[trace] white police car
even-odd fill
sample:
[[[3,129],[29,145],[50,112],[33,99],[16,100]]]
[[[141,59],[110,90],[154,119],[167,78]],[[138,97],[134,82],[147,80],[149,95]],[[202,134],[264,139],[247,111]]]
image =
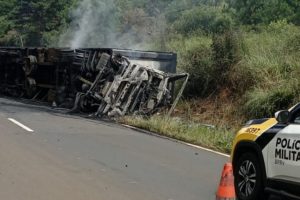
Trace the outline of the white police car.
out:
[[[288,110],[284,111],[280,111],[275,114],[275,118],[269,118],[253,120],[249,121],[238,133],[235,138],[233,146],[233,150],[231,156],[235,180],[235,189],[238,200],[264,200],[268,194],[275,194],[280,196],[284,199],[300,199],[300,103]]]

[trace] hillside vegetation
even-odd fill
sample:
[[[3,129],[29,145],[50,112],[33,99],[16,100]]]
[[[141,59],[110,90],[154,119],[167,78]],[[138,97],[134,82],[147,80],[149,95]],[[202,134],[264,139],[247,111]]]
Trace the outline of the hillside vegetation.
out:
[[[181,102],[173,115],[186,122],[217,125],[219,131],[213,132],[233,132],[248,119],[252,118],[271,117],[278,109],[285,109],[299,101],[300,81],[300,1],[296,0],[147,0],[85,0],[81,1],[51,0],[0,0],[0,46],[36,46],[109,47],[131,48],[147,50],[170,51],[178,53],[178,70],[189,72],[191,77]],[[158,127],[156,115],[149,125],[149,121],[128,119],[124,121],[144,128],[147,121],[147,129],[162,132]],[[227,145],[233,137],[226,137],[225,148],[216,148],[227,152],[231,149]],[[199,143],[203,145],[214,142],[201,140]],[[175,131],[171,128],[169,132]]]

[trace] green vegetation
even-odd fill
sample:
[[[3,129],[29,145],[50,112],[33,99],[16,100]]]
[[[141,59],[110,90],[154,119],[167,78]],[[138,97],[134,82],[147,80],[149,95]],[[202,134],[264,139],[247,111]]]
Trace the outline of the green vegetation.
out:
[[[278,22],[270,24],[259,33],[247,33],[245,42],[248,49],[248,53],[243,60],[245,65],[251,68],[252,73],[255,78],[255,82],[252,88],[245,92],[244,99],[243,111],[247,113],[247,117],[252,117],[272,116],[275,111],[281,109],[285,109],[299,101],[299,90],[300,92],[299,75],[300,63],[299,50],[297,46],[299,46],[299,27],[289,24],[285,21],[278,21]]]
[[[275,21],[286,19],[290,22],[294,23],[299,25],[299,20],[300,2],[296,0],[242,0],[238,1],[234,0],[230,0],[230,5],[237,11],[236,14],[241,23],[246,24],[268,24]]]
[[[111,45],[115,47],[138,48],[165,51],[173,51],[178,53],[178,70],[190,72],[191,76],[182,100],[173,117],[179,117],[186,121],[191,121],[191,127],[195,127],[195,123],[204,123],[218,125],[217,129],[196,128],[186,129],[186,122],[178,123],[166,118],[161,119],[154,117],[147,121],[139,118],[127,118],[126,122],[141,127],[195,143],[219,149],[228,153],[230,140],[226,130],[235,130],[250,118],[272,117],[274,112],[280,109],[285,109],[299,101],[300,81],[300,0],[153,0],[74,0],[70,1],[62,0],[24,0],[20,1],[12,0],[0,0],[0,45],[9,45],[18,46],[22,44],[30,46],[39,45],[44,46],[61,46],[73,43],[62,42],[76,39],[76,30],[84,30],[77,35],[88,35],[90,39],[81,41],[83,45]],[[96,15],[81,21],[86,13]],[[215,139],[210,139],[223,134],[225,138]],[[80,7],[91,3],[90,7]],[[90,29],[89,25],[98,27]],[[171,124],[165,128],[164,123]],[[90,12],[94,7],[96,11]]]
[[[19,1],[15,0],[1,0],[0,3],[1,7],[0,12],[0,45],[22,46],[20,45],[29,46],[41,46],[48,45],[54,37],[59,37],[58,33],[70,20],[68,18],[68,14],[75,2],[74,0],[69,1],[65,0],[41,0],[37,1],[33,0],[23,0]]]
[[[139,117],[125,117],[119,120],[122,123],[129,124],[136,127],[140,128],[160,134],[166,136],[187,142],[220,151],[230,154],[233,137],[234,135],[228,130],[209,127],[195,123],[188,122],[183,120],[179,118],[170,118],[158,116],[154,116],[146,120],[146,119]]]

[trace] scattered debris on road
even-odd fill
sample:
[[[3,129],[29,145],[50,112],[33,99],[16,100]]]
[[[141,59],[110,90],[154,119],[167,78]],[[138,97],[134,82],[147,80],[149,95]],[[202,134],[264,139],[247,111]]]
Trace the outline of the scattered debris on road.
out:
[[[133,51],[129,50],[107,49],[65,49],[43,48],[0,48],[0,93],[18,98],[24,98],[41,101],[48,102],[55,107],[69,108],[74,112],[79,112],[92,113],[98,117],[107,116],[111,117],[128,115],[128,114],[151,115],[163,108],[170,107],[170,113],[173,111],[184,89],[189,77],[187,73],[176,74],[176,54],[168,53]],[[176,83],[182,83],[176,98],[175,96],[175,87]]]

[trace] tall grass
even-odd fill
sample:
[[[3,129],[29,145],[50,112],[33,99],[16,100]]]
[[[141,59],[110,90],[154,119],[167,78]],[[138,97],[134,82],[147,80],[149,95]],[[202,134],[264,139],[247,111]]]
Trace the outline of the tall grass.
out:
[[[220,87],[217,80],[220,80],[221,74],[216,72],[216,68],[222,68],[222,66],[228,62],[228,56],[219,57],[221,65],[215,67],[216,59],[214,49],[221,49],[223,42],[221,37],[221,43],[214,47],[214,43],[210,37],[206,36],[195,36],[188,38],[179,37],[169,42],[169,48],[174,51],[179,52],[179,67],[191,73],[191,79],[187,89],[187,94],[196,97],[201,97],[201,102],[203,98],[207,99],[214,91],[215,98],[210,98],[211,102],[210,109],[216,111],[220,110],[224,111],[223,107],[228,107],[227,114],[222,113],[200,112],[205,117],[199,117],[202,119],[208,118],[217,119],[222,119],[224,125],[232,122],[227,116],[239,115],[241,125],[245,118],[249,118],[272,117],[275,112],[280,109],[285,109],[300,100],[300,78],[300,28],[284,21],[273,22],[269,25],[265,26],[256,27],[256,30],[250,30],[245,28],[239,31],[241,35],[241,41],[237,41],[236,46],[241,50],[236,50],[232,53],[237,55],[232,55],[241,58],[235,62],[227,69],[225,80],[221,81],[223,89],[218,91],[215,88]],[[198,104],[198,111],[194,109],[188,112],[197,113],[205,107]],[[212,99],[216,99],[223,102],[216,104]],[[226,92],[227,99],[222,98],[224,91]],[[221,118],[219,115],[226,116]],[[194,99],[190,101],[193,103]]]
[[[299,96],[300,86],[299,82],[300,54],[299,48],[300,40],[299,28],[293,25],[287,24],[284,20],[276,23],[272,23],[266,27],[259,33],[255,32],[246,33],[245,40],[247,49],[247,53],[242,63],[249,68],[255,76],[255,84],[253,88],[245,92],[243,104],[241,111],[248,117],[254,118],[270,116],[277,110],[287,108],[299,100]]]
[[[259,86],[271,86],[276,83],[283,79],[287,72],[289,72],[299,65],[299,56],[292,52],[288,52],[288,47],[287,45],[293,34],[288,32],[284,33],[280,33],[265,31],[262,33],[248,33],[245,38],[246,38],[246,44],[248,52],[245,58],[245,64],[251,67],[252,70],[256,73],[257,77],[260,81],[261,85]],[[287,39],[286,35],[290,35]]]
[[[203,146],[209,148],[217,150],[222,152],[229,153],[231,150],[232,145],[232,141],[234,136],[233,132],[230,130],[214,128],[194,123],[190,121],[186,121],[179,118],[171,118],[160,116],[154,116],[148,119],[140,117],[125,117],[119,120],[121,122],[127,124],[147,130],[166,136],[180,140]]]
[[[216,77],[215,70],[213,65],[211,43],[212,45],[212,40],[210,37],[200,36],[192,36],[187,38],[177,35],[168,43],[168,48],[170,51],[174,51],[178,53],[178,70],[188,72],[190,75],[190,80],[187,85],[185,92],[185,96],[192,97],[202,97],[214,90]]]

